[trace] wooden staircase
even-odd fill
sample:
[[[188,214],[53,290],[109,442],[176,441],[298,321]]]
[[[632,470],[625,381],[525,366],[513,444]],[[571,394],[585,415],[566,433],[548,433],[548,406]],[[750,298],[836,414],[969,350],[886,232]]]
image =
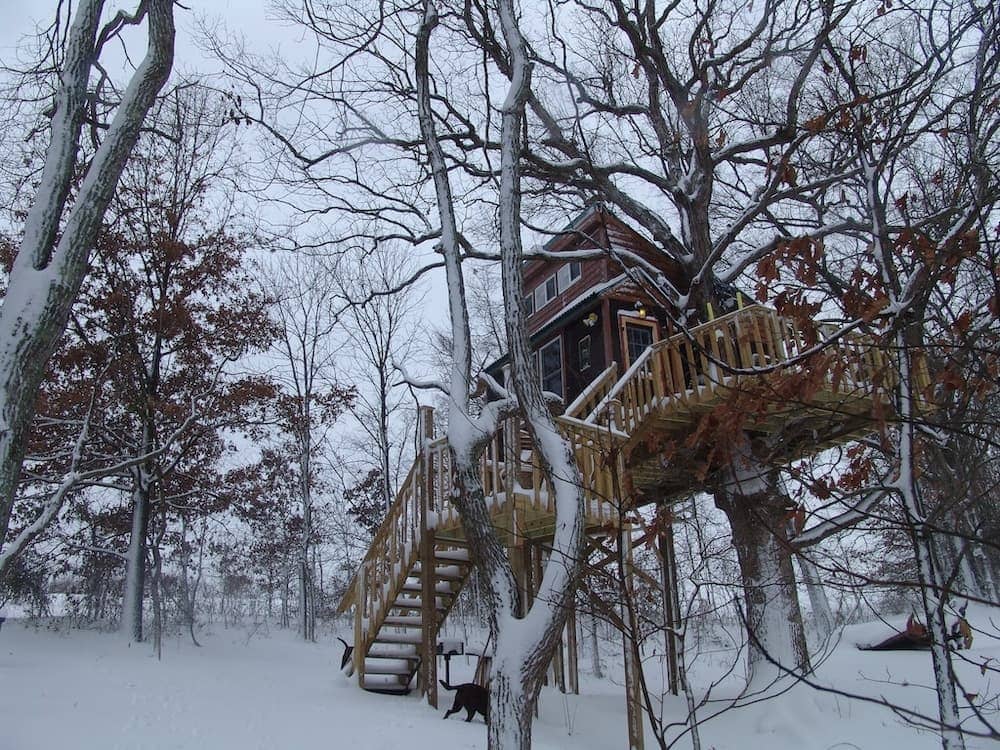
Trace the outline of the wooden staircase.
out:
[[[896,375],[889,355],[859,336],[842,336],[827,347],[825,365],[818,365],[809,343],[791,323],[767,308],[753,305],[652,345],[620,378],[616,364],[597,377],[557,420],[575,455],[583,480],[583,507],[588,535],[607,535],[620,524],[623,512],[645,502],[665,502],[678,493],[696,491],[694,468],[704,455],[666,461],[653,447],[657,437],[678,441],[692,433],[701,418],[740,391],[773,395],[742,429],[761,434],[786,430],[792,419],[803,442],[788,442],[786,460],[873,430],[872,414],[890,411],[889,397]],[[429,690],[435,691],[435,650],[438,633],[468,577],[472,562],[452,493],[450,459],[446,439],[433,439],[426,412],[423,446],[339,605],[338,613],[355,607],[354,669],[364,690],[405,694],[422,663]],[[497,530],[512,551],[526,539],[550,539],[555,522],[555,508],[532,444],[523,442],[519,421],[512,417],[483,453],[479,471]],[[779,379],[808,375],[812,390],[802,400],[790,401],[783,393]],[[425,571],[422,560],[434,560]]]
[[[360,685],[366,690],[385,693],[407,693],[420,664],[420,649],[424,636],[424,613],[422,564],[417,560],[412,566],[396,592],[381,623],[366,642]],[[436,635],[456,600],[468,576],[471,566],[468,550],[448,543],[434,546],[434,571],[432,577],[434,598],[432,630]]]

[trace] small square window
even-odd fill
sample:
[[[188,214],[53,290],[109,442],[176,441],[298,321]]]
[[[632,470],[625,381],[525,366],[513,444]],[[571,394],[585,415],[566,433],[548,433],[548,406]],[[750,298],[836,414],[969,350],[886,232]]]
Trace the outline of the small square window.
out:
[[[590,368],[591,360],[591,338],[589,335],[582,338],[578,344],[578,368],[581,372]]]

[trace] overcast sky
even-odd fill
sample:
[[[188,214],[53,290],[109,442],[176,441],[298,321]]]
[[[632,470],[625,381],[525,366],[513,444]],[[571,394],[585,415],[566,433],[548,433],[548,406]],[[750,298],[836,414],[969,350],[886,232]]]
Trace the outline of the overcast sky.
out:
[[[206,56],[199,47],[198,37],[200,21],[211,25],[220,20],[231,33],[245,37],[248,49],[260,53],[276,49],[286,58],[299,57],[312,51],[312,44],[308,41],[303,43],[300,29],[292,28],[276,20],[266,0],[192,0],[184,3],[190,10],[178,6],[175,11],[177,32],[174,73],[188,74],[217,72],[220,65]],[[13,67],[28,60],[28,55],[23,51],[32,48],[27,37],[51,23],[58,4],[56,0],[0,0],[0,62]],[[431,294],[423,310],[425,318],[442,324],[448,317],[444,294]],[[137,63],[145,48],[145,39],[137,35],[128,40],[130,56]],[[135,8],[135,0],[107,0],[107,18],[118,7]],[[432,288],[437,288],[444,279],[429,279]],[[121,55],[112,48],[111,52],[121,60]],[[108,62],[108,68],[113,69],[115,64]]]
[[[184,3],[190,10],[178,6],[175,10],[177,29],[177,62],[184,69],[189,71],[208,65],[196,44],[196,21],[201,18],[223,19],[232,30],[244,35],[257,50],[278,45],[283,49],[297,43],[297,32],[276,22],[268,9],[269,3],[264,0],[191,0]],[[0,59],[8,63],[15,58],[18,43],[40,25],[47,25],[53,19],[57,2],[53,0],[0,0]],[[134,7],[134,3],[125,3],[108,0],[108,8]]]

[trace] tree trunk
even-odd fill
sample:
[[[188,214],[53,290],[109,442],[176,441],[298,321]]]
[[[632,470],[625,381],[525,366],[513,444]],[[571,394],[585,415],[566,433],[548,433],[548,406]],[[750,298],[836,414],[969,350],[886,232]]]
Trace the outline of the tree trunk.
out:
[[[738,463],[725,472],[727,481],[715,493],[716,504],[728,517],[741,574],[748,641],[747,680],[751,688],[762,689],[786,672],[802,673],[809,670],[808,652],[786,530],[790,502],[780,491],[773,471],[746,458],[737,458]]]
[[[122,615],[119,632],[130,641],[141,642],[143,638],[143,625],[142,620],[145,585],[146,543],[150,514],[150,490],[148,478],[142,469],[136,471],[135,487],[133,493],[132,525],[129,546],[126,559],[126,576],[122,606]]]
[[[942,750],[965,750],[956,691],[956,678],[950,652],[948,648],[946,610],[950,593],[941,575],[940,561],[935,558],[935,538],[937,534],[932,524],[928,523],[920,488],[915,452],[917,448],[913,393],[911,379],[914,368],[912,361],[913,342],[907,339],[908,330],[902,329],[897,332],[895,341],[901,358],[898,391],[900,425],[898,432],[899,479],[896,484],[901,497],[905,517],[912,542],[924,612],[930,637],[934,680],[938,705]]]
[[[821,580],[816,566],[806,554],[800,553],[797,558],[810,601],[812,618],[821,641],[826,642],[833,633],[836,626],[835,621],[824,586]]]
[[[596,613],[592,612],[589,618],[590,628],[589,626],[591,644],[592,658],[592,670],[596,678],[602,679],[604,675],[602,671],[599,646],[598,631],[598,622]]]
[[[80,176],[78,150],[103,3],[91,0],[79,4],[67,37],[59,87],[55,94],[50,137],[39,187],[25,223],[21,244],[8,280],[7,293],[0,308],[0,550],[7,544],[8,526],[24,457],[24,448],[45,366],[61,335],[88,266],[88,258],[126,162],[139,135],[141,123],[172,68],[174,40],[173,0],[157,0],[147,3],[149,49],[128,86],[112,122],[83,175],[68,214],[65,210],[71,186]],[[0,556],[0,571],[9,562],[13,555]]]
[[[488,747],[509,750],[530,750],[532,723],[537,696],[533,700],[523,679],[514,676],[520,673],[511,665],[494,662],[490,690],[490,714],[488,730]]]

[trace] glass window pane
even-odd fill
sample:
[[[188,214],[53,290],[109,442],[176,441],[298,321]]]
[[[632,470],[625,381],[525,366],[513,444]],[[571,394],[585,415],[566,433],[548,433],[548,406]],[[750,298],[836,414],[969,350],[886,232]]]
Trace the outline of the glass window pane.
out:
[[[634,363],[639,356],[653,343],[653,335],[652,328],[648,326],[630,324],[626,324],[625,329],[629,364]]]
[[[561,340],[557,338],[539,350],[539,359],[541,386],[544,391],[548,391],[563,396],[562,379],[562,369]]]
[[[590,365],[590,349],[591,339],[589,335],[581,339],[578,346],[578,367],[580,371],[588,369]]]

